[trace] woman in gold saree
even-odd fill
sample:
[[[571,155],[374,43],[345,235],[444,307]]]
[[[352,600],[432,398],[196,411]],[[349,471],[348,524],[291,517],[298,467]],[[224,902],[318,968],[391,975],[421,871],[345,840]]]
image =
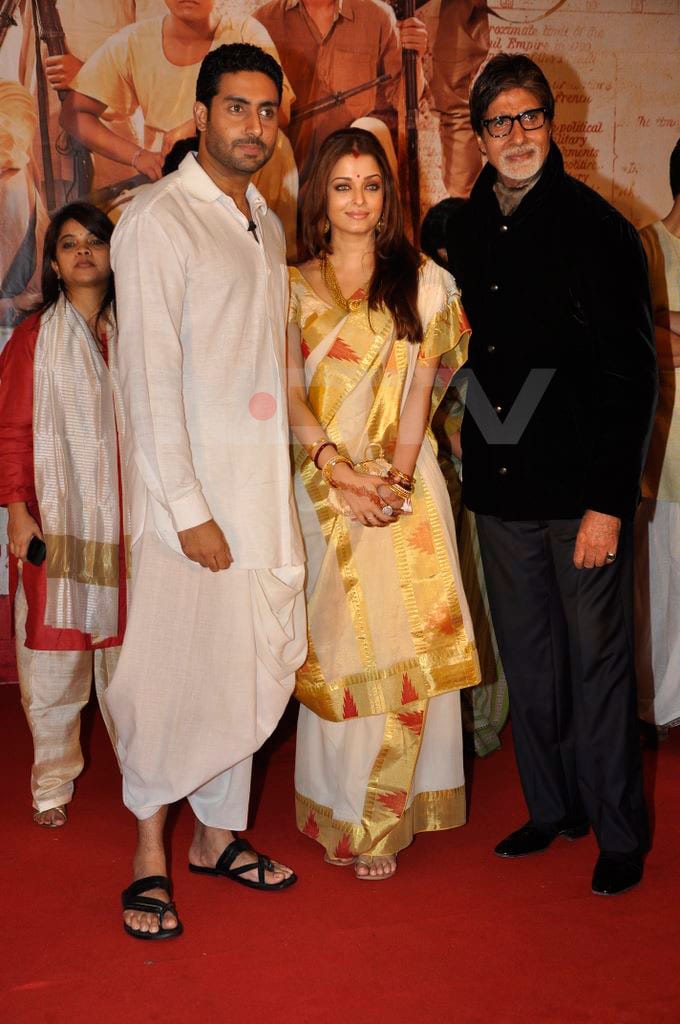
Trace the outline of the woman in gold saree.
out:
[[[308,260],[290,271],[289,387],[290,419],[295,436],[296,490],[308,560],[309,656],[297,676],[297,696],[301,702],[296,759],[296,804],[299,829],[325,847],[327,862],[354,865],[358,879],[378,880],[395,874],[397,853],[410,844],[416,832],[456,827],[465,821],[465,804],[459,690],[478,681],[479,672],[469,613],[462,591],[451,510],[428,422],[451,375],[465,360],[468,335],[454,280],[446,271],[421,256],[405,237],[397,188],[381,146],[369,132],[350,128],[333,133],[322,145],[303,205],[302,228]]]

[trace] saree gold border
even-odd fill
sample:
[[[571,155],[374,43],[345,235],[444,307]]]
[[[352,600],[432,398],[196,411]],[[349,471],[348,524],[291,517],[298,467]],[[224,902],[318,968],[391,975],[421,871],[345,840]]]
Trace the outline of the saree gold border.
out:
[[[399,519],[394,526],[394,544],[400,578],[408,583],[405,588],[402,582],[402,590],[416,653],[420,655],[433,651],[442,646],[442,632],[440,622],[435,622],[429,627],[424,625],[434,610],[432,600],[433,591],[444,592],[451,634],[458,641],[466,635],[461,611],[437,513],[434,503],[421,476],[417,481],[413,515]],[[433,546],[432,553],[425,553],[411,543],[415,538],[416,532],[422,530],[423,524],[427,524]],[[470,678],[470,685],[478,680]],[[454,642],[454,650],[459,645]]]
[[[371,311],[371,316],[377,317],[383,323],[377,331],[372,330],[373,342],[357,363],[337,361],[337,365],[331,365],[322,360],[313,375],[308,391],[315,412],[322,427],[328,430],[341,405],[366,373],[385,343],[392,328],[392,319],[380,311]],[[358,310],[349,314],[344,325],[342,337],[352,348],[352,341],[358,342],[355,351],[360,352],[362,347],[361,338],[367,333],[364,325],[360,326],[358,321],[368,317],[368,305],[364,301]],[[345,316],[336,318],[336,323]]]
[[[412,785],[421,744],[428,701],[422,701],[417,704],[411,704],[409,710],[420,711],[423,715],[421,728],[416,732],[402,723],[394,713],[386,716],[381,746],[372,767],[366,789],[361,825],[353,828],[351,839],[345,837],[345,844],[350,841],[352,854],[367,853],[374,855],[393,853],[407,845],[412,837],[404,823],[404,811]],[[339,857],[343,855],[343,846],[329,850],[330,856]]]
[[[360,717],[391,712],[402,707],[402,694],[403,678],[406,673],[418,700],[474,685],[478,677],[478,662],[475,644],[467,640],[419,656],[403,660],[384,669],[375,669],[338,678],[329,682],[324,679],[311,646],[307,661],[297,673],[296,698],[325,720],[344,721],[343,704],[346,689],[350,692]]]
[[[465,825],[466,819],[466,799],[465,786],[453,789],[426,792],[417,794],[410,808],[405,811],[397,826],[391,833],[393,848],[380,851],[386,855],[397,853],[406,848],[417,833],[447,830]],[[364,830],[364,826],[335,819],[331,809],[295,792],[297,826],[300,832],[313,838],[332,856],[340,843],[348,836],[351,851],[359,850]],[[314,821],[318,827],[318,834],[313,836],[305,829],[311,813],[314,817]]]
[[[394,831],[399,835],[401,822],[404,815],[403,809],[399,815],[384,806],[380,808],[380,798],[403,798],[405,808],[412,789],[425,726],[429,700],[409,705],[409,711],[422,713],[421,726],[416,733],[398,719],[398,714],[387,715],[383,744],[375,763],[368,783],[362,820],[370,834],[372,830],[369,823],[376,822],[381,834],[371,843],[370,852],[374,855],[396,853]]]
[[[119,587],[119,544],[86,541],[71,535],[44,535],[47,548],[46,565],[47,578],[52,579],[68,578],[80,583],[106,587]],[[126,542],[126,558],[128,546]]]

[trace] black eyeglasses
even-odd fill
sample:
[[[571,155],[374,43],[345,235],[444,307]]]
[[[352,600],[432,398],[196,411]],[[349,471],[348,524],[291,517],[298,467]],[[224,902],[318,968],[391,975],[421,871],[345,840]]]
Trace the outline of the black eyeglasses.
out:
[[[484,119],[482,125],[493,138],[502,138],[507,136],[512,132],[513,123],[517,120],[524,131],[530,131],[538,129],[545,125],[547,111],[545,107],[529,109],[516,115],[501,115],[496,117]]]

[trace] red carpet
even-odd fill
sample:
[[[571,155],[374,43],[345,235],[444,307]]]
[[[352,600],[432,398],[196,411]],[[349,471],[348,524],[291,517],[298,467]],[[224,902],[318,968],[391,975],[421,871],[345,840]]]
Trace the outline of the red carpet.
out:
[[[680,1021],[680,927],[677,896],[680,836],[680,730],[646,758],[647,785],[655,810],[655,843],[641,888],[613,900],[590,896],[589,883],[596,850],[592,837],[571,845],[559,839],[546,854],[509,864],[491,855],[492,844],[525,819],[507,731],[502,752],[474,765],[469,825],[453,832],[423,836],[402,856],[397,879],[382,884],[356,883],[350,870],[323,865],[320,848],[295,832],[291,795],[293,751],[289,720],[270,753],[252,835],[259,846],[296,867],[301,882],[278,895],[252,892],[225,881],[188,875],[185,858],[192,823],[185,807],[179,814],[172,833],[173,877],[186,935],[167,943],[145,943],[128,938],[120,925],[118,893],[128,882],[134,823],[121,804],[115,763],[99,718],[84,728],[88,760],[67,827],[59,831],[40,830],[31,823],[28,783],[30,744],[15,686],[0,687],[0,769],[3,781],[2,943],[0,1013],[1,1024],[156,1024],[246,1024],[324,1022],[330,1024],[423,1024],[436,1021],[460,1024],[653,1024]]]

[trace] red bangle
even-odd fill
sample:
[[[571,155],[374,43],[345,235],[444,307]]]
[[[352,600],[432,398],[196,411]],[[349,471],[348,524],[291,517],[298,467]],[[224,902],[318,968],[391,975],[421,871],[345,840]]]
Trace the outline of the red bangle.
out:
[[[333,441],[324,441],[324,443],[317,447],[316,451],[314,452],[314,456],[313,461],[314,465],[318,470],[318,459],[326,447],[334,447],[335,451],[338,452],[338,445],[333,443]]]

